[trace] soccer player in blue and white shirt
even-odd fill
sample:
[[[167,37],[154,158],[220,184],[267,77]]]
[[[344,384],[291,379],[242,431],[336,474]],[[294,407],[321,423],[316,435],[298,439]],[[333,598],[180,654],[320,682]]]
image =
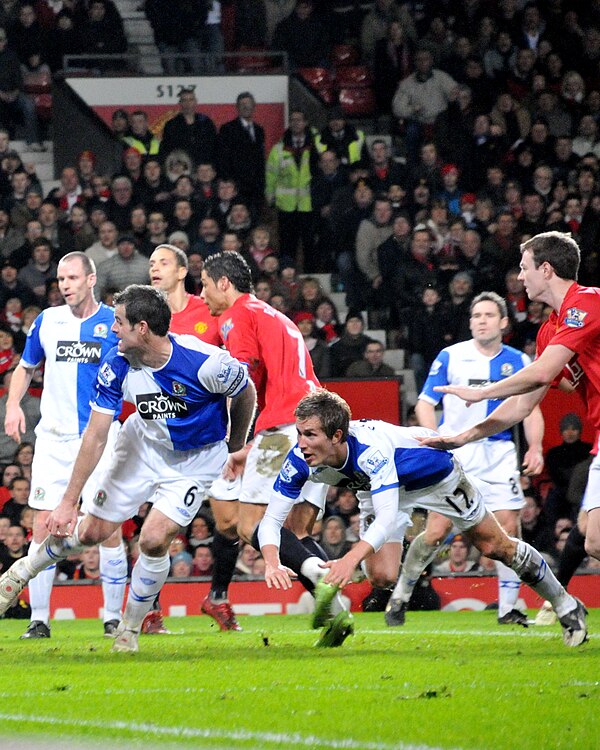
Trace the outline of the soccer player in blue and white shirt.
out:
[[[24,418],[20,403],[30,384],[36,368],[44,363],[44,386],[41,399],[41,418],[36,429],[36,441],[29,504],[35,511],[31,549],[33,554],[47,535],[46,522],[50,512],[56,508],[65,491],[90,413],[90,402],[102,358],[118,342],[111,329],[114,322],[114,311],[94,298],[96,275],[94,263],[83,253],[73,252],[62,257],[57,270],[58,286],[67,304],[44,310],[35,320],[29,331],[24,352],[11,380],[6,409],[5,432],[18,443],[25,428]],[[103,583],[105,628],[118,622],[126,584],[127,570],[126,552],[119,534],[101,546],[100,571]],[[29,589],[32,612],[30,625],[22,638],[50,637],[49,621],[50,599],[55,570],[53,565],[30,582]],[[118,430],[118,423],[114,423],[103,460],[107,461]],[[95,491],[96,472],[82,490],[83,497],[91,497]]]
[[[226,399],[231,398],[230,447],[237,451],[244,445],[255,408],[255,391],[248,377],[247,368],[223,350],[191,336],[168,335],[171,313],[164,294],[149,286],[131,285],[115,297],[115,319],[113,330],[120,342],[105,356],[98,373],[90,418],[66,493],[46,523],[50,535],[34,555],[21,559],[0,580],[0,615],[32,576],[54,561],[107,538],[147,500],[154,504],[140,532],[140,555],[134,567],[125,611],[112,649],[119,651],[137,651],[141,624],[168,575],[170,566],[168,547],[173,537],[195,517],[207,488],[220,473],[228,456],[226,438],[229,414]],[[124,398],[135,405],[136,411],[122,426],[109,464],[90,503],[84,503],[85,516],[77,518],[77,505],[80,492],[100,459],[113,421]]]
[[[350,407],[337,394],[321,389],[301,399],[295,412],[298,443],[288,454],[276,481],[267,510],[258,530],[259,545],[266,564],[265,579],[269,587],[287,588],[291,586],[290,571],[280,563],[279,552],[280,529],[305,484],[313,482],[334,486],[348,486],[356,491],[361,513],[366,513],[372,520],[354,547],[342,558],[320,564],[329,570],[323,581],[336,587],[348,584],[357,565],[380,548],[395,530],[398,510],[409,511],[416,505],[445,515],[485,556],[501,560],[537,593],[551,600],[563,628],[563,640],[567,646],[578,646],[587,638],[586,609],[561,586],[539,553],[524,541],[508,536],[484,505],[485,483],[465,473],[458,459],[448,451],[431,449],[419,443],[419,437],[435,436],[434,432],[425,428],[407,428],[372,420],[351,421]]]
[[[454,435],[485,419],[502,401],[486,400],[470,406],[456,396],[437,392],[435,387],[449,385],[479,385],[504,380],[531,363],[528,356],[502,342],[502,335],[508,324],[506,301],[493,292],[483,292],[474,298],[471,304],[470,328],[473,338],[445,348],[436,357],[417,403],[415,411],[420,425],[436,430],[435,408],[442,399],[444,413],[438,431],[443,435]],[[508,534],[515,537],[520,536],[520,511],[524,505],[517,454],[511,430],[507,429],[491,437],[464,446],[454,451],[466,472],[487,482],[485,504]],[[405,559],[400,577],[386,610],[386,620],[389,625],[401,625],[415,585],[426,566],[434,559],[451,530],[451,521],[438,514],[430,512],[425,530],[414,539]],[[500,561],[496,561],[498,581],[498,623],[527,625],[527,616],[516,608],[520,583],[516,573]],[[541,410],[537,406],[523,422],[528,449],[524,457],[523,472],[530,475],[537,474],[543,469],[542,443],[544,426]]]

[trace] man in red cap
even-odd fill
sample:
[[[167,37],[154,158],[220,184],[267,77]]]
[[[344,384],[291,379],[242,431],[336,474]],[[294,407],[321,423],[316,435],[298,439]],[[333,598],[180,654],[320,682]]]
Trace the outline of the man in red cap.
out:
[[[460,215],[460,204],[462,193],[458,186],[459,176],[459,168],[454,164],[448,163],[443,165],[440,171],[442,176],[443,188],[437,197],[443,199],[446,203],[449,212],[456,215]]]

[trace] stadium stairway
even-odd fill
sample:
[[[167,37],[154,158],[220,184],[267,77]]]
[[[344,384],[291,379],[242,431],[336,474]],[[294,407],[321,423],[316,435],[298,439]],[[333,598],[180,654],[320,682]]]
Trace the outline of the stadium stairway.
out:
[[[42,152],[36,152],[28,151],[26,142],[21,140],[11,140],[10,147],[18,152],[24,164],[34,163],[36,173],[42,185],[44,198],[50,190],[59,185],[59,181],[55,179],[54,171],[53,150],[53,142],[48,140],[44,141],[46,151]]]
[[[152,29],[141,7],[143,0],[115,0],[115,3],[122,18],[125,32],[131,53],[139,53],[140,66],[140,72],[148,75],[162,75],[163,72],[159,52],[155,44]]]

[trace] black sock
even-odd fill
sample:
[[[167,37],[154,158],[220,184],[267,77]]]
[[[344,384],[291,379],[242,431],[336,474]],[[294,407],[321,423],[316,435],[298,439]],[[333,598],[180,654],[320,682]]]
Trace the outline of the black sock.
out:
[[[328,556],[324,549],[320,546],[318,542],[311,537],[307,536],[299,540],[305,548],[315,556],[318,557],[324,561],[328,560]]]
[[[362,602],[362,607],[364,612],[377,612],[384,611],[391,596],[392,592],[392,588],[378,588],[374,587],[369,595],[364,598]]]
[[[323,551],[319,554],[308,549],[308,545],[304,546],[304,538],[301,542],[288,528],[282,528],[279,555],[282,564],[294,571],[297,575],[298,579],[305,589],[311,593],[314,591],[314,585],[311,580],[307,578],[300,573],[300,569],[305,560],[315,556],[321,557]],[[252,544],[258,551],[260,548],[258,541],[258,526],[252,537]],[[321,559],[327,559],[326,556]]]
[[[579,567],[586,556],[585,547],[585,538],[581,533],[576,525],[571,530],[568,536],[559,560],[557,578],[562,585],[566,588],[578,567]]]
[[[315,556],[312,551],[309,551],[298,538],[288,528],[282,528],[281,531],[280,557],[282,564],[291,569],[296,573],[300,573],[300,569],[303,563],[309,558]]]
[[[313,593],[315,586],[311,580],[301,574],[300,569],[304,561],[311,557],[318,556],[304,545],[304,540],[300,541],[288,528],[281,528],[281,535],[280,558],[285,566],[290,568],[298,575],[298,579],[305,589],[311,593]]]
[[[226,599],[228,594],[228,587],[233,576],[238,556],[239,548],[239,539],[232,540],[215,531],[212,547],[214,560],[211,589],[210,596],[214,599]]]

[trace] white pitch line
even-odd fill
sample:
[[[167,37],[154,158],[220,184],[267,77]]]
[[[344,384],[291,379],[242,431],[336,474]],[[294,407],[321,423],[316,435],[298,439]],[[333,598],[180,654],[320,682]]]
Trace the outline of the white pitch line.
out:
[[[26,722],[77,729],[85,728],[89,729],[126,731],[136,734],[153,735],[157,737],[170,737],[191,739],[252,741],[289,747],[330,748],[337,750],[443,750],[437,747],[399,743],[392,744],[375,742],[363,742],[351,739],[329,740],[312,735],[304,736],[297,733],[292,734],[248,731],[244,730],[228,731],[216,729],[204,729],[184,727],[164,727],[153,724],[120,721],[102,722],[54,717],[33,716],[24,714],[0,714],[0,720],[19,723]]]

